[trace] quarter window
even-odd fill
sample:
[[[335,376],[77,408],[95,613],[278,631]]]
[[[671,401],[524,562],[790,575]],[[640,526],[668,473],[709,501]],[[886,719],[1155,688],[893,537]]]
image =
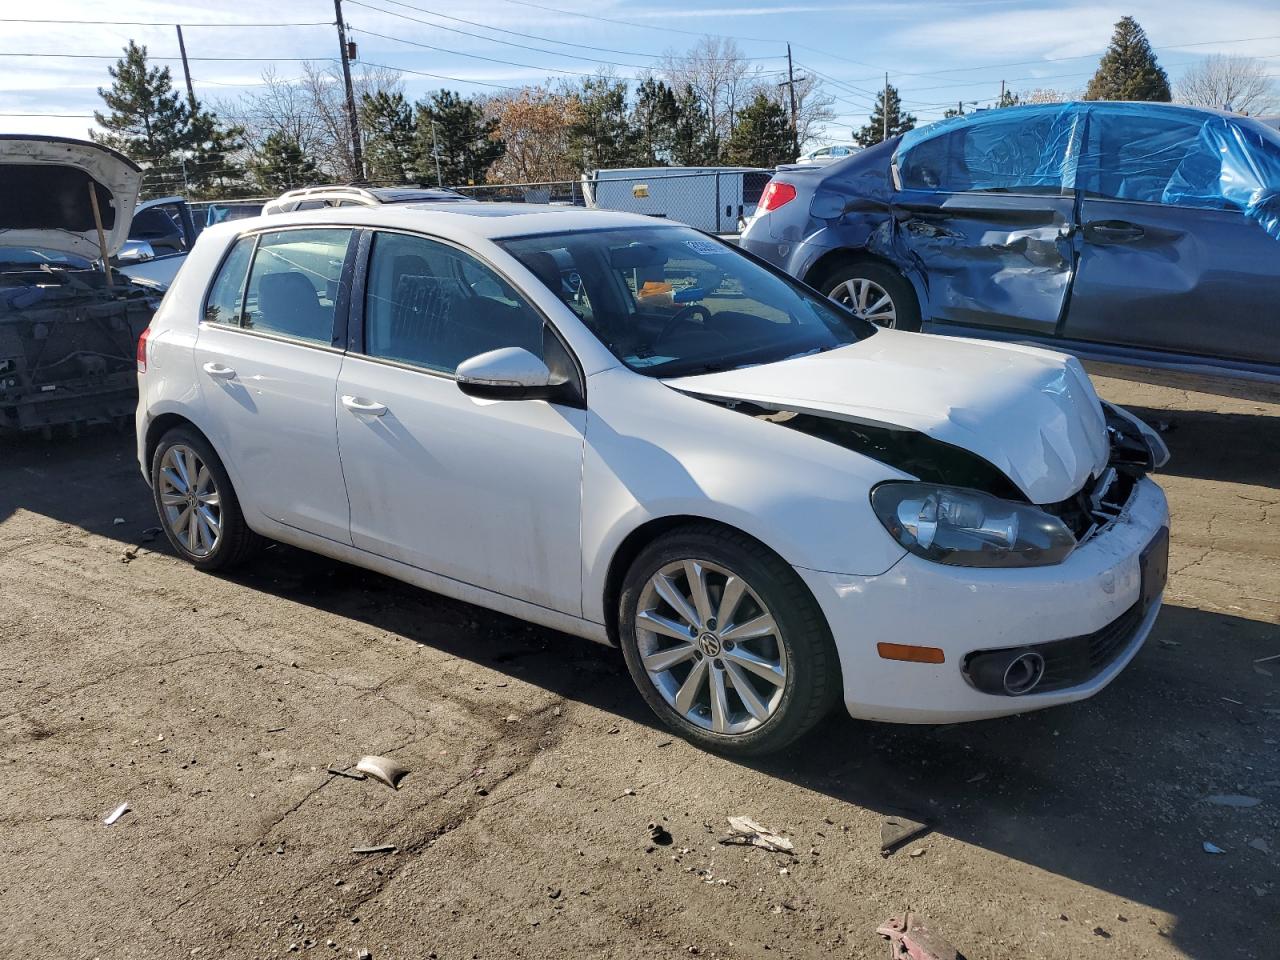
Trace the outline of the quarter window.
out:
[[[544,358],[544,326],[542,318],[499,275],[478,260],[443,243],[409,235],[380,233],[374,239],[365,304],[365,343],[367,355],[411,364],[451,375],[463,360],[502,347],[521,347]],[[559,364],[547,361],[554,371]]]
[[[243,327],[328,345],[333,341],[335,304],[351,233],[349,229],[324,228],[286,231],[261,235],[250,276],[243,320]]]
[[[240,314],[244,299],[245,281],[256,238],[250,236],[240,238],[224,261],[211,289],[204,310],[204,321],[240,325]]]

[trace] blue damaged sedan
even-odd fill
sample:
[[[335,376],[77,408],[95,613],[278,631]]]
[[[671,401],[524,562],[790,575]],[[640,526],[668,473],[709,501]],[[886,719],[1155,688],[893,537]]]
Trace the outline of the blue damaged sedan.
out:
[[[1039,343],[1089,358],[1280,378],[1280,132],[1247,117],[1169,104],[1081,102],[984,111],[935,123],[826,167],[782,167],[767,187],[741,245],[882,326]]]

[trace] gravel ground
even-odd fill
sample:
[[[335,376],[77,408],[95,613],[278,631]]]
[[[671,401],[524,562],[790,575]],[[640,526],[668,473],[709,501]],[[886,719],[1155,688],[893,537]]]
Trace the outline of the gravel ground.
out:
[[[143,534],[156,522],[125,435],[8,443],[0,460],[0,610],[10,628],[0,650],[0,808],[5,869],[0,874],[0,955],[66,958],[336,956],[387,958],[887,957],[875,926],[907,906],[927,916],[968,958],[1274,958],[1280,937],[1280,662],[1254,663],[1280,649],[1280,392],[1165,376],[1154,386],[1136,373],[1098,368],[1100,392],[1169,427],[1173,461],[1162,478],[1173,508],[1172,574],[1165,607],[1147,647],[1112,686],[1091,701],[1024,717],[952,727],[889,727],[834,716],[786,757],[746,765],[705,754],[668,735],[647,713],[614,651],[447,600],[341,564],[276,546],[234,577],[200,575]],[[326,773],[367,753],[392,754],[412,770],[398,791]],[[720,844],[729,815],[747,815],[793,838],[794,855]],[[886,859],[879,855],[880,822],[893,814],[929,820],[933,830]],[[1260,799],[1250,808],[1215,805],[1204,798],[1228,793]],[[396,853],[354,855],[353,846],[394,843]],[[650,843],[650,822],[670,831],[671,845]],[[102,819],[125,800],[132,809],[109,828]]]

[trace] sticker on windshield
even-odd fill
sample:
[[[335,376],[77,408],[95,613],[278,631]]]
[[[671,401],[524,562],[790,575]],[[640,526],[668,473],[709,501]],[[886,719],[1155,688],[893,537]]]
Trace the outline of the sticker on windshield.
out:
[[[685,244],[697,254],[713,256],[720,255],[725,255],[726,249],[717,242],[709,240],[685,240]]]

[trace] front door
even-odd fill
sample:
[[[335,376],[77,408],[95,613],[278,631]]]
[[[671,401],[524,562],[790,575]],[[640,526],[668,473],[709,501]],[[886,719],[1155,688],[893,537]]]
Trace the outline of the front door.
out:
[[[923,139],[901,150],[895,164],[900,189],[894,199],[895,244],[922,268],[928,286],[928,321],[1053,335],[1062,312],[1073,273],[1072,226],[1074,222],[1074,197],[1064,173],[1074,133],[1074,125],[1057,110],[1034,113],[1016,111],[1012,117],[986,113],[934,137]]]
[[[453,372],[462,360],[501,347],[520,346],[542,357],[554,371],[577,377],[567,353],[540,316],[501,276],[464,250],[420,236],[387,232],[375,234],[365,283],[360,341],[343,362],[335,403],[340,451],[350,504],[352,541],[356,547],[466,583],[575,616],[581,613],[580,505],[585,410],[543,401],[489,401],[468,397],[458,389]]]
[[[337,447],[333,413],[334,393],[343,351],[334,346],[335,322],[344,308],[341,277],[352,230],[344,228],[280,230],[240,239],[224,261],[205,306],[195,348],[196,374],[202,396],[212,415],[208,422],[209,437],[233,474],[242,505],[275,521],[349,544],[349,513]]]
[[[1280,363],[1280,242],[1225,196],[1222,151],[1206,133],[1204,115],[1173,109],[1141,116],[1100,105],[1091,108],[1085,157],[1091,160],[1081,172],[1082,195],[1079,267],[1063,335],[1073,339],[1181,352],[1247,362]]]

